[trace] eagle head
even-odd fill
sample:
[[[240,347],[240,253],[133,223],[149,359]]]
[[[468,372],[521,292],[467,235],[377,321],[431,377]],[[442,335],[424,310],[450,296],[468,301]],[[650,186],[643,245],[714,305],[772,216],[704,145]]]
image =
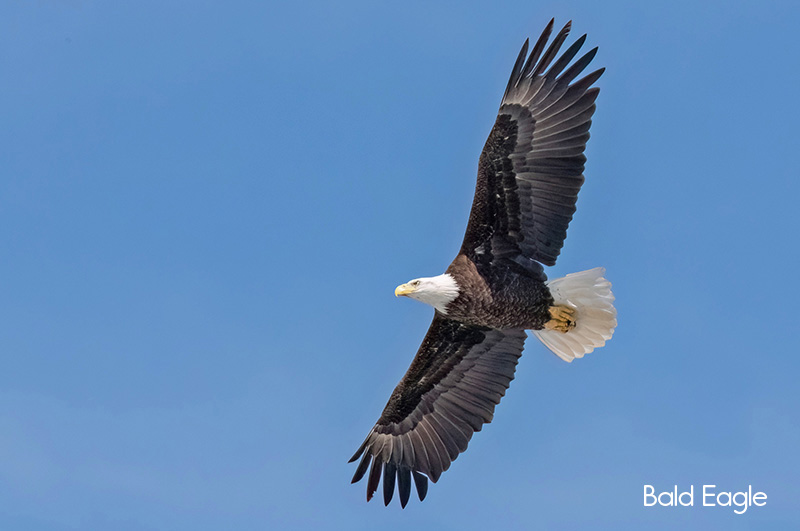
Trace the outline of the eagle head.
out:
[[[415,279],[408,282],[397,287],[395,291],[395,296],[405,296],[433,306],[435,308],[443,314],[447,313],[446,309],[449,304],[459,296],[459,287],[454,278],[449,274],[446,273],[435,277],[427,277]]]

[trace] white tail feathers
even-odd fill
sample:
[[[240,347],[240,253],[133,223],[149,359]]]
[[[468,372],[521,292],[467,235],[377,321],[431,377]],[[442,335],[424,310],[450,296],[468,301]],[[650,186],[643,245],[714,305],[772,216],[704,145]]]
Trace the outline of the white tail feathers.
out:
[[[546,346],[559,357],[568,362],[581,357],[604,345],[612,336],[617,323],[616,318],[616,310],[613,305],[615,298],[611,290],[611,283],[603,277],[606,269],[600,267],[589,270],[570,274],[565,277],[546,282],[557,305],[566,305],[576,310],[575,315],[576,326],[566,333],[555,330],[533,330],[533,334]]]

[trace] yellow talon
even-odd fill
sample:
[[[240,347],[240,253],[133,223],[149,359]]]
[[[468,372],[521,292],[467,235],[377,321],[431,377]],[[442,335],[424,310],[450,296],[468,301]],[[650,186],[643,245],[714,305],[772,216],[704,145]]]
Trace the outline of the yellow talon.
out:
[[[576,326],[575,309],[565,305],[555,305],[548,308],[552,319],[545,323],[544,328],[550,330],[556,330],[565,333],[572,329]]]

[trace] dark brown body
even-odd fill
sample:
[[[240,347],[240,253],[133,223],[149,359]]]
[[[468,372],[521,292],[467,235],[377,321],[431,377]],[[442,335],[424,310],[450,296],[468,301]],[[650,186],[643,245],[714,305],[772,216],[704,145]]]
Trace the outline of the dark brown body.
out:
[[[447,306],[447,317],[467,324],[490,327],[497,329],[525,329],[540,330],[550,318],[549,309],[553,302],[553,297],[542,279],[514,262],[509,261],[503,264],[494,264],[489,268],[481,268],[461,253],[445,271],[455,279],[459,287],[459,296]]]

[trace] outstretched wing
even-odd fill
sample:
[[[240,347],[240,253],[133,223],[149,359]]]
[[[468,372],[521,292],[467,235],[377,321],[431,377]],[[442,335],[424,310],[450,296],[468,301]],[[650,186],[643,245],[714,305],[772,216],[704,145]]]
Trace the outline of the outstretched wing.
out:
[[[574,82],[594,57],[597,47],[591,50],[567,68],[585,41],[585,34],[553,62],[571,27],[570,22],[560,31],[548,48],[543,51],[553,29],[552,19],[529,55],[526,41],[515,64],[495,123],[480,158],[475,196],[461,252],[478,264],[486,264],[499,257],[509,258],[529,267],[542,268],[530,260],[546,265],[554,265],[565,240],[568,225],[576,208],[577,195],[584,180],[585,147],[599,89],[590,87],[605,70],[599,69]]]
[[[393,496],[396,481],[402,507],[409,501],[412,476],[421,501],[427,493],[427,477],[435,482],[467,446],[472,434],[492,420],[494,410],[513,378],[518,359],[523,349],[526,336],[523,330],[498,330],[467,325],[446,318],[437,313],[421,346],[407,372],[393,392],[380,418],[351,460],[361,459],[352,481],[357,482],[369,471],[367,485],[367,501],[371,499],[377,489],[382,475],[384,501],[387,506]]]

